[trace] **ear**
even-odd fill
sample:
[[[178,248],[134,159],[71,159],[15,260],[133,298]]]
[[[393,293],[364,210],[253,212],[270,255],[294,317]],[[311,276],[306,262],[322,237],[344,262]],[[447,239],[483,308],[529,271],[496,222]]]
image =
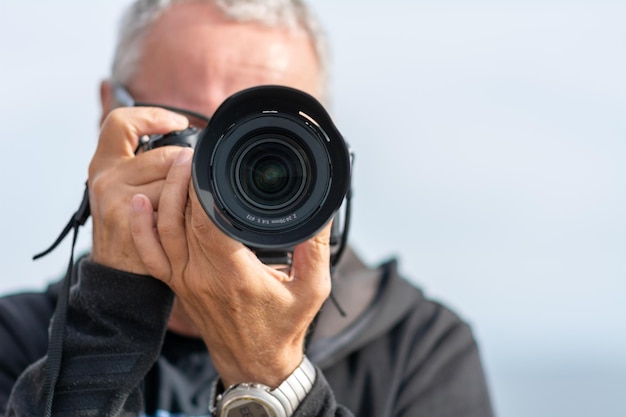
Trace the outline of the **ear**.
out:
[[[115,100],[113,94],[113,90],[112,85],[109,81],[105,80],[100,83],[100,95],[101,109],[100,126],[107,116],[109,112],[115,108],[116,106]]]

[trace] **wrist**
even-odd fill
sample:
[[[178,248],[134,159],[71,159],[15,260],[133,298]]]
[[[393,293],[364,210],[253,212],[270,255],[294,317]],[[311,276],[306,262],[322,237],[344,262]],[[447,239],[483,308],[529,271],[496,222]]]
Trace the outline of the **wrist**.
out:
[[[237,356],[221,357],[215,355],[214,363],[225,387],[244,382],[251,381],[263,384],[272,388],[276,388],[302,363],[303,357],[303,347],[299,345],[292,349],[282,350],[266,350],[261,352],[257,351],[259,355],[251,355],[252,350],[246,349],[245,354],[241,353]]]

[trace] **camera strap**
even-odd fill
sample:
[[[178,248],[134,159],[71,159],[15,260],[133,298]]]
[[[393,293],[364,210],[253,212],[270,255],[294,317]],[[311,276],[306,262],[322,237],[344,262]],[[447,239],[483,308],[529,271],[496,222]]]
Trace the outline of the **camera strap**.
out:
[[[33,257],[34,261],[48,254],[58,246],[73,229],[73,236],[69,262],[67,269],[57,301],[51,326],[49,339],[44,386],[44,391],[46,394],[45,417],[52,417],[52,411],[55,387],[60,373],[62,360],[64,336],[67,319],[67,310],[69,299],[70,288],[75,279],[74,254],[79,230],[80,226],[84,225],[90,215],[89,198],[87,186],[85,186],[83,198],[79,208],[72,216],[67,224],[55,241],[49,248]]]
[[[54,250],[65,238],[69,232],[74,228],[76,236],[78,228],[79,227],[85,224],[90,215],[89,198],[87,185],[85,185],[85,189],[79,209],[73,214],[69,221],[55,241],[49,248],[42,252],[33,256],[33,260],[39,259],[45,256]],[[74,245],[72,247],[72,254],[73,256]]]

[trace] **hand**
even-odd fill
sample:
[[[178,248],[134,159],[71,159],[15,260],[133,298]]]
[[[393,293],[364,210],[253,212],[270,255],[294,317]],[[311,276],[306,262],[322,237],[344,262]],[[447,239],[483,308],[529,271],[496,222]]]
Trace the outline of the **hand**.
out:
[[[152,199],[142,194],[133,197],[130,218],[131,230],[137,250],[150,274],[166,283],[176,294],[207,345],[217,370],[226,386],[240,382],[257,382],[276,387],[299,365],[303,355],[303,342],[309,326],[330,291],[329,246],[330,226],[326,227],[320,234],[295,248],[292,267],[289,273],[282,272],[265,265],[244,245],[228,237],[215,226],[203,210],[190,183],[192,150],[183,149],[170,170],[160,198],[158,215],[155,222]]]
[[[88,188],[93,227],[93,242],[92,259],[96,262],[117,269],[140,274],[147,273],[132,241],[128,219],[128,209],[132,196],[139,192],[147,196],[156,208],[168,171],[178,150],[173,147],[164,147],[136,156],[134,152],[138,144],[138,138],[146,134],[166,133],[175,130],[182,130],[188,126],[188,120],[180,115],[160,108],[120,108],[111,111],[103,123],[97,148],[89,167]]]

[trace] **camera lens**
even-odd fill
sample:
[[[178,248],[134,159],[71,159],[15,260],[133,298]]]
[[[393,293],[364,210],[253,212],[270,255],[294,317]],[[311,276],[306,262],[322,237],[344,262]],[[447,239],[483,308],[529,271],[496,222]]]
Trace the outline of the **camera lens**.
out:
[[[196,146],[192,171],[195,191],[206,213],[223,232],[256,250],[285,250],[315,235],[334,217],[346,195],[350,182],[350,153],[341,135],[320,103],[304,92],[281,86],[258,86],[237,93],[230,97],[217,109],[208,125],[202,132]]]
[[[301,198],[309,180],[310,163],[303,149],[296,143],[288,138],[254,138],[244,147],[236,158],[236,162],[233,166],[232,176],[235,180],[237,191],[245,201],[253,207],[262,210],[278,210],[297,203]]]

